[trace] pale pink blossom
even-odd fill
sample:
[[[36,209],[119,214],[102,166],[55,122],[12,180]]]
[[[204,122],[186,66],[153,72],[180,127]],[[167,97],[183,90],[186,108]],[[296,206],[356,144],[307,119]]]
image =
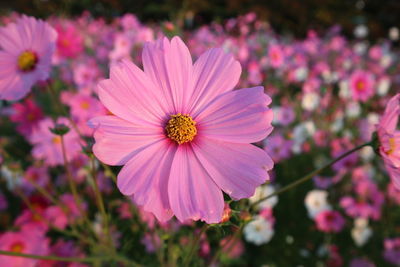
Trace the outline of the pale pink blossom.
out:
[[[267,106],[272,102],[261,86],[232,91],[239,79],[241,72],[240,64],[221,49],[211,49],[200,56],[194,64],[188,49],[179,37],[175,37],[170,41],[166,38],[144,44],[143,57],[144,72],[127,59],[111,66],[110,78],[99,83],[98,89],[100,100],[114,115],[93,118],[89,124],[96,129],[95,136],[96,142],[93,148],[95,155],[103,162],[110,165],[124,165],[118,176],[117,185],[122,193],[132,197],[136,204],[153,213],[160,221],[166,221],[174,215],[182,222],[190,219],[216,223],[222,220],[224,205],[222,190],[235,199],[247,198],[253,195],[256,188],[268,179],[267,171],[273,168],[273,162],[266,152],[250,143],[261,141],[272,131],[272,112]]]

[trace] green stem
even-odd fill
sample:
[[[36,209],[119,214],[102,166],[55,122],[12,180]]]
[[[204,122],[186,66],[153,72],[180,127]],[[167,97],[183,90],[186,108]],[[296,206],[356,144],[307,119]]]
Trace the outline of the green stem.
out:
[[[366,143],[365,143],[356,147],[345,153],[344,153],[335,159],[332,160],[325,165],[320,168],[317,169],[297,180],[271,194],[265,197],[260,199],[252,204],[249,208],[253,208],[262,202],[274,196],[276,196],[289,190],[301,184],[302,184],[311,179],[324,170],[330,167],[339,161],[351,154],[359,150],[364,147],[373,145],[374,140],[370,142]]]
[[[201,237],[205,232],[208,228],[208,225],[206,224],[204,224],[200,231],[195,237],[192,243],[192,245],[189,251],[189,252],[183,262],[183,266],[189,266],[190,261],[191,261],[194,254],[199,244]]]
[[[94,159],[93,155],[90,155],[91,171],[91,175],[94,193],[95,193],[96,201],[99,209],[102,215],[104,226],[104,231],[106,236],[107,236],[110,247],[112,243],[112,239],[110,235],[108,218],[107,211],[106,213],[104,202],[99,188],[96,179],[95,159]]]
[[[17,257],[21,257],[34,259],[49,260],[57,261],[74,262],[95,262],[99,260],[99,259],[103,259],[104,260],[106,258],[93,258],[89,257],[83,258],[77,258],[69,257],[67,258],[55,256],[47,256],[30,254],[20,253],[17,252],[3,251],[0,250],[0,255],[4,255]]]

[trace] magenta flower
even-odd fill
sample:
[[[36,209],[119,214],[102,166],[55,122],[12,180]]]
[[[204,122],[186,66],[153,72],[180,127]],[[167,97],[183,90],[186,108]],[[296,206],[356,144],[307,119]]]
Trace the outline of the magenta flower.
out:
[[[74,24],[69,22],[64,22],[56,25],[55,28],[58,34],[57,43],[56,41],[57,49],[57,56],[64,58],[75,58],[80,55],[84,48],[83,38],[78,30]]]
[[[350,88],[352,95],[353,100],[358,100],[364,102],[374,95],[375,91],[374,87],[375,83],[374,79],[371,73],[361,70],[356,70],[350,77]]]
[[[264,93],[263,86],[232,91],[239,79],[241,72],[240,64],[221,49],[211,49],[200,56],[194,64],[188,49],[179,37],[175,37],[170,41],[166,38],[145,44],[142,56],[144,71],[129,61],[125,60],[111,66],[110,79],[101,81],[98,87],[100,100],[115,116],[94,117],[88,124],[97,129],[94,136],[96,140],[93,151],[100,160],[109,165],[125,165],[119,174],[117,185],[123,194],[131,196],[133,200],[147,211],[153,212],[159,220],[166,221],[174,215],[182,222],[188,219],[203,220],[209,223],[218,223],[222,218],[224,208],[223,191],[235,199],[247,198],[253,195],[256,187],[264,183],[268,176],[267,171],[272,169],[274,163],[265,151],[248,143],[262,141],[272,130],[272,112],[268,107],[272,100]]]
[[[275,44],[271,44],[268,51],[268,57],[270,61],[270,65],[274,68],[278,68],[282,66],[284,62],[284,52],[282,48],[279,45]]]
[[[43,118],[43,114],[41,109],[35,102],[32,98],[27,98],[21,103],[19,102],[12,105],[13,112],[10,116],[10,120],[17,123],[17,131],[25,136],[29,136],[32,132],[37,126],[38,122]]]
[[[0,99],[11,100],[18,100],[24,97],[29,91],[34,84],[38,81],[47,79],[49,75],[52,57],[55,47],[55,43],[57,36],[56,31],[44,21],[22,15],[15,23],[10,23],[4,27],[0,27]]]
[[[385,110],[377,126],[377,132],[380,145],[379,152],[382,157],[384,161],[385,166],[393,183],[397,189],[400,189],[400,131],[397,129],[398,121],[400,114],[400,93],[391,98],[387,105]]]
[[[317,229],[323,232],[327,232],[330,233],[335,232],[335,233],[339,232],[343,229],[345,222],[345,221],[343,217],[339,212],[330,210],[325,210],[327,211],[320,212],[315,218]]]

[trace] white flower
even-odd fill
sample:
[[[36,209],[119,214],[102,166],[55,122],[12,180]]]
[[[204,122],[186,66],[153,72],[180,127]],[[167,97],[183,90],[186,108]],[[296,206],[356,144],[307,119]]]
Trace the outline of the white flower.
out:
[[[354,30],[354,33],[355,37],[360,38],[365,38],[368,34],[368,29],[366,25],[364,24],[359,24],[359,26],[358,24]]]
[[[7,188],[10,190],[12,190],[19,185],[20,185],[23,179],[23,177],[21,173],[10,169],[7,166],[3,165],[0,169],[0,177],[1,177],[6,180]]]
[[[264,218],[260,216],[256,216],[255,219],[246,225],[243,230],[245,239],[247,242],[252,243],[256,245],[260,245],[268,243],[272,238],[274,234],[274,230],[271,223]]]
[[[344,125],[343,116],[339,114],[335,120],[332,124],[330,128],[331,128],[331,131],[335,133],[340,131],[342,130]]]
[[[368,48],[368,45],[366,43],[362,42],[359,42],[354,45],[354,52],[357,54],[361,55],[365,54]]]
[[[307,121],[309,122],[304,122],[296,126],[293,131],[293,139],[294,143],[292,149],[293,153],[300,153],[301,151],[301,146],[305,141],[306,139],[314,134],[316,130],[315,125],[312,121]]]
[[[313,190],[307,193],[305,200],[305,205],[307,209],[310,218],[315,218],[319,213],[323,211],[329,210],[332,208],[331,207],[327,200],[328,195],[327,191],[321,190]]]
[[[275,190],[274,186],[268,184],[266,185],[260,186],[256,188],[255,194],[250,198],[249,197],[250,203],[254,203],[261,199],[274,193],[276,191]],[[265,208],[273,208],[278,202],[278,198],[277,196],[273,196],[263,201],[256,206],[260,208],[262,209]]]
[[[296,80],[300,82],[305,80],[307,77],[308,73],[308,69],[305,67],[300,67],[295,70],[295,76]]]
[[[385,68],[389,67],[391,65],[393,56],[389,54],[386,54],[382,56],[380,60],[380,65]]]
[[[339,82],[339,94],[340,98],[345,99],[347,99],[351,97],[351,93],[348,82],[349,81],[343,80]]]
[[[351,235],[353,239],[357,246],[361,247],[362,246],[367,242],[372,235],[372,230],[368,225],[368,220],[363,218],[356,218],[354,222],[354,227],[351,232]]]
[[[352,118],[357,118],[359,116],[361,112],[361,108],[359,103],[357,102],[349,102],[346,108],[346,113],[347,117]]]
[[[367,118],[368,122],[372,125],[376,125],[379,121],[379,115],[375,113],[369,113],[367,116]]]
[[[389,30],[389,37],[392,41],[396,41],[398,40],[400,35],[399,30],[397,27],[391,27]]]
[[[372,147],[368,146],[363,148],[362,148],[359,153],[360,153],[362,159],[367,162],[371,160],[375,157],[375,153]]]
[[[302,102],[302,106],[305,110],[309,111],[313,111],[314,110],[318,107],[320,100],[319,94],[312,92],[308,93],[305,93],[303,96]]]
[[[388,92],[390,88],[391,84],[391,82],[389,78],[384,78],[379,81],[377,89],[377,94],[380,96],[385,96]]]

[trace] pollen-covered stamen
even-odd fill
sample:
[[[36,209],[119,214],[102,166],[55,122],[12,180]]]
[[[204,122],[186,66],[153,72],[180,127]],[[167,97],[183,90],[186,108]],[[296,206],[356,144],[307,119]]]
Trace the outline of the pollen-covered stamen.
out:
[[[20,70],[25,72],[34,70],[38,61],[38,57],[37,57],[36,53],[35,53],[31,51],[24,51],[19,55],[17,65],[18,63],[18,67]]]
[[[395,138],[391,137],[390,139],[389,137],[388,144],[389,148],[386,152],[387,155],[389,155],[393,154],[396,150],[396,142]]]
[[[191,116],[178,113],[178,114],[169,116],[171,117],[167,124],[165,128],[168,137],[179,144],[181,144],[192,141],[197,134],[196,122],[193,120]]]

